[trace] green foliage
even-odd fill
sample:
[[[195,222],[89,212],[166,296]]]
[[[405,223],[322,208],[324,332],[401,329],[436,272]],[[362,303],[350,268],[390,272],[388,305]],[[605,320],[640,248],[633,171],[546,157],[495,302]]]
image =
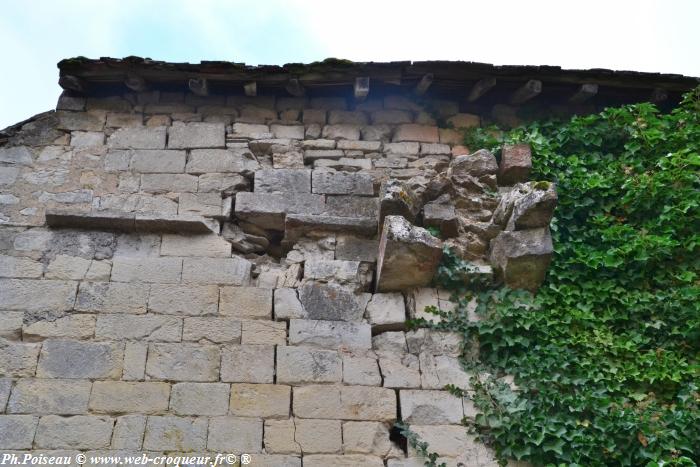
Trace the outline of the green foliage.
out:
[[[425,459],[424,467],[446,467],[445,463],[437,464],[438,454],[430,452],[428,443],[420,440],[419,436],[411,430],[409,425],[401,421],[397,421],[394,426],[398,428],[401,434],[406,438],[409,445],[416,450],[420,457]]]
[[[537,465],[600,466],[691,466],[700,463],[700,92],[696,89],[670,114],[662,114],[650,103],[608,109],[597,115],[575,117],[566,122],[537,122],[503,135],[502,142],[529,142],[533,151],[533,179],[555,181],[560,199],[551,228],[556,252],[545,283],[535,297],[524,291],[488,290],[478,293],[477,323],[466,319],[467,295],[463,293],[458,307],[441,326],[462,332],[466,338],[479,338],[481,366],[495,377],[474,379],[474,402],[480,413],[473,424],[483,440],[492,444],[501,458],[525,459]],[[440,283],[454,287],[464,266],[448,255],[440,273]],[[497,148],[490,133],[474,131],[464,141],[469,146]],[[513,375],[518,387],[516,391],[495,376]]]

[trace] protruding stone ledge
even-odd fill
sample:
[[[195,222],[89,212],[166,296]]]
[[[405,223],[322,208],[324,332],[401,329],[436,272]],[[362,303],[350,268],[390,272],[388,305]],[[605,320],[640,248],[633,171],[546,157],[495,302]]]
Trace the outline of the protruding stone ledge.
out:
[[[172,215],[110,211],[95,211],[85,212],[66,210],[47,210],[46,215],[47,226],[55,227],[91,229],[150,232],[195,233],[218,233],[218,222],[200,216],[190,215]]]

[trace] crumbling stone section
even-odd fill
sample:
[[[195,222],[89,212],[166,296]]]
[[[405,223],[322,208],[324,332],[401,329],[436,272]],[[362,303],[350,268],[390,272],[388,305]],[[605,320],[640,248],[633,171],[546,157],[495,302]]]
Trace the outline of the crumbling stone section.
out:
[[[458,360],[465,346],[457,334],[425,329],[407,331],[407,318],[438,319],[424,308],[454,309],[449,292],[433,287],[432,279],[446,246],[474,264],[474,275],[535,291],[543,279],[553,251],[548,227],[557,201],[554,184],[527,181],[531,160],[527,146],[505,147],[499,166],[493,153],[464,149],[458,129],[479,125],[482,117],[461,112],[457,102],[433,99],[425,109],[404,94],[371,95],[362,103],[341,97],[209,96],[159,89],[107,97],[62,94],[56,112],[28,123],[0,145],[0,449],[21,451],[197,453],[228,452],[253,454],[253,466],[421,466],[414,450],[405,451],[389,437],[392,424],[399,418],[407,422],[448,465],[497,466],[493,453],[459,425],[463,417],[474,417],[474,405],[443,390],[448,383],[470,391],[470,377]],[[434,118],[451,122],[452,129],[438,128]]]

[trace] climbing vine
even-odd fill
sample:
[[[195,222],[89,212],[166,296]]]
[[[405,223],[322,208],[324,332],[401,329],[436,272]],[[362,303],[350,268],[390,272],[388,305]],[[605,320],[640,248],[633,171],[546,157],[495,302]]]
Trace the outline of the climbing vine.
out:
[[[446,318],[439,326],[463,333],[467,342],[477,337],[481,354],[478,364],[464,359],[480,377],[473,378],[473,398],[479,414],[471,424],[482,439],[492,445],[501,459],[513,458],[539,465],[574,466],[694,466],[700,464],[700,119],[700,89],[686,95],[682,103],[670,113],[662,113],[649,103],[606,109],[602,113],[563,121],[536,122],[505,133],[489,130],[472,130],[464,141],[470,147],[488,147],[497,152],[502,143],[526,142],[532,146],[533,179],[555,181],[560,199],[551,227],[556,251],[545,282],[535,297],[524,291],[465,288],[462,279],[470,266],[448,253],[436,279],[439,284],[455,290],[459,305],[454,313],[438,312]],[[476,294],[478,321],[467,319],[466,303]],[[503,375],[514,375],[515,386],[504,383]]]

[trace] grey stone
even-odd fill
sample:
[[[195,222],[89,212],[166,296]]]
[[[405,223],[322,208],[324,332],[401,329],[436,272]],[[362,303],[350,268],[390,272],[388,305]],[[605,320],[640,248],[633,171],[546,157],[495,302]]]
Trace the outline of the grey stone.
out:
[[[303,125],[286,125],[272,124],[270,126],[270,130],[275,138],[286,138],[303,140],[305,130]]]
[[[48,415],[41,418],[37,427],[34,447],[42,449],[100,449],[109,447],[114,423],[113,418],[95,416],[81,415],[70,417],[64,417],[53,415]]]
[[[190,123],[174,122],[172,126],[168,129],[168,147],[176,149],[215,148],[222,148],[226,146],[225,137],[225,125],[222,123],[212,123],[194,122]]]
[[[275,347],[272,345],[227,345],[222,349],[221,368],[221,381],[228,382],[253,383],[273,383],[275,370],[274,359]]]
[[[99,339],[152,341],[175,342],[181,340],[182,328],[182,320],[176,317],[152,315],[106,314],[98,316],[95,329],[95,337]]]
[[[364,153],[371,153],[380,151],[382,146],[382,141],[367,141],[345,140],[339,140],[337,143],[337,148],[348,151],[361,151]]]
[[[141,449],[144,435],[147,417],[142,415],[126,415],[117,418],[113,432],[111,449],[132,449],[136,450]]]
[[[447,385],[452,385],[464,390],[472,390],[470,380],[472,375],[465,372],[458,358],[453,356],[441,355],[436,356],[429,353],[421,353],[419,357],[421,373],[421,384],[424,389],[443,389]]]
[[[516,190],[517,196],[514,200],[510,217],[506,226],[506,230],[523,230],[549,226],[555,210],[558,199],[555,185],[548,182],[532,182],[522,187],[528,188]]]
[[[27,415],[0,415],[0,445],[4,450],[17,449],[32,449],[32,446],[39,417]]]
[[[91,411],[97,413],[126,413],[133,412],[147,414],[163,412],[167,410],[170,393],[170,384],[161,382],[153,382],[95,381],[93,385],[89,406]]]
[[[297,417],[315,419],[334,419],[380,421],[392,421],[396,419],[396,397],[393,389],[365,386],[310,385],[293,388],[293,412]]]
[[[230,390],[228,384],[220,383],[179,383],[173,385],[170,400],[170,408],[173,413],[177,415],[195,415],[206,416],[227,415],[229,407],[229,396]]]
[[[340,321],[308,320],[291,319],[289,327],[289,345],[300,345],[332,349],[371,349],[371,326],[365,323]]]
[[[204,451],[206,447],[207,431],[208,422],[207,418],[201,417],[151,416],[148,417],[143,444],[143,450],[162,451],[176,451],[180,452],[199,451]]]
[[[312,189],[313,193],[336,195],[366,195],[370,196],[374,194],[372,177],[368,174],[347,172],[330,172],[314,170],[312,176]]]
[[[450,204],[428,203],[423,207],[423,218],[425,226],[438,228],[443,238],[455,237],[459,234],[458,230],[459,226],[459,222],[454,205]]]
[[[16,167],[10,167],[2,166],[0,169],[0,185],[12,185],[16,180],[20,172],[20,169]]]
[[[221,284],[241,286],[248,285],[250,280],[252,266],[251,262],[245,259],[237,257],[231,258],[184,258],[183,265],[182,283],[209,284]]]
[[[365,356],[361,354],[355,354],[347,352],[343,352],[342,356],[343,364],[343,383],[351,385],[381,386],[382,378],[376,358],[372,356]]]
[[[183,381],[218,381],[220,357],[218,347],[211,345],[182,344],[158,343],[150,345],[146,367],[147,376],[156,379]]]
[[[467,176],[476,177],[481,177],[487,175],[495,175],[498,171],[498,165],[495,156],[488,150],[482,149],[469,155],[458,156],[452,160],[448,171],[448,175],[455,184],[462,185],[469,182]]]
[[[249,183],[247,179],[240,175],[236,174],[210,173],[212,174],[203,174],[199,176],[198,188],[198,192],[216,192],[225,195],[232,195],[239,191],[247,191],[249,188]]]
[[[106,117],[106,112],[102,111],[77,112],[57,111],[58,123],[57,128],[63,130],[67,130],[71,131],[75,130],[94,131],[99,131],[103,129]]]
[[[48,413],[62,415],[83,414],[87,412],[91,388],[91,381],[26,379],[20,379],[14,386],[7,408],[7,413],[35,414],[44,414]]]
[[[233,343],[237,344],[241,342],[242,329],[240,321],[232,318],[214,317],[193,317],[193,318],[184,318],[183,341],[189,341],[219,343]]]
[[[117,130],[108,138],[107,143],[108,147],[115,149],[165,149],[166,139],[166,127],[125,127]]]
[[[526,289],[534,292],[543,281],[553,253],[552,239],[548,227],[535,229],[501,232],[491,243],[490,261],[498,278],[504,282],[507,287],[514,289]]]
[[[6,310],[47,311],[60,311],[72,309],[75,298],[77,286],[77,282],[45,280],[17,279],[0,279],[0,308]]]
[[[362,127],[361,132],[362,140],[371,141],[379,141],[386,142],[390,141],[392,132],[392,128],[388,125],[384,124],[378,124],[376,125],[370,125]]]
[[[24,312],[20,311],[0,311],[0,338],[12,340],[21,340],[23,323]],[[2,391],[0,391],[0,409],[2,405]],[[0,379],[0,387],[2,387],[2,383]]]
[[[148,344],[137,342],[126,342],[124,350],[124,365],[122,377],[123,380],[144,380],[146,362],[148,349]]]
[[[341,321],[360,321],[363,315],[371,294],[363,293],[356,294],[351,290],[335,284],[324,284],[306,283],[299,289],[299,298],[310,319],[315,319]]]
[[[432,355],[445,355],[455,357],[461,356],[462,350],[462,338],[458,333],[421,328],[406,333],[406,341],[409,352],[417,355],[422,353],[426,353]]]
[[[285,230],[285,217],[290,214],[320,214],[324,211],[325,205],[323,195],[301,193],[289,194],[277,194],[240,192],[236,194],[235,211],[236,217],[247,221],[266,229],[279,230]]]
[[[375,335],[372,339],[372,348],[377,351],[382,351],[399,355],[408,352],[408,348],[405,333],[398,331],[393,332],[385,332]]]
[[[367,306],[366,310],[368,321],[372,325],[374,333],[397,330],[401,330],[405,327],[406,313],[404,299],[402,293],[387,293],[385,294],[374,294]]]
[[[342,381],[342,361],[337,351],[300,347],[294,347],[278,346],[276,355],[277,383],[290,384],[327,383]]]
[[[152,284],[148,302],[148,309],[158,313],[193,316],[208,315],[215,315],[218,310],[218,287],[214,285],[207,285],[197,286],[174,284]]]
[[[77,299],[75,305],[75,309],[79,311],[87,311],[113,313],[127,313],[140,314],[146,312],[146,306],[150,287],[146,284],[116,283],[100,282],[82,282],[79,289]]]
[[[335,282],[341,284],[358,285],[363,285],[369,281],[367,269],[362,267],[360,263],[356,261],[330,260],[311,259],[306,261],[304,267],[304,278],[314,280],[320,282]]]
[[[307,169],[264,169],[255,172],[254,191],[258,193],[283,194],[288,193],[311,193],[311,171]]]
[[[306,149],[317,150],[331,150],[336,148],[336,141],[332,139],[314,139],[308,140],[308,139],[302,142],[302,148],[306,150]]]
[[[401,290],[408,288],[426,286],[431,282],[436,269],[442,257],[442,245],[439,239],[435,238],[425,229],[413,226],[401,216],[387,216],[385,220],[380,242],[377,269],[377,292]]]
[[[292,288],[279,288],[274,290],[274,316],[276,320],[302,319],[308,317],[297,295],[296,289]]]
[[[383,386],[391,388],[419,388],[421,385],[421,377],[418,357],[411,354],[396,355],[379,353],[379,364],[383,379]]]
[[[186,166],[186,172],[196,174],[227,173],[251,174],[260,168],[260,164],[249,151],[238,149],[198,149],[192,150]]]
[[[380,187],[379,206],[379,224],[381,229],[386,216],[402,216],[409,222],[414,222],[421,208],[420,199],[408,183],[395,179],[391,179],[382,183]]]
[[[462,400],[445,391],[415,390],[403,390],[399,392],[402,420],[409,424],[426,425],[460,424],[463,416]]]
[[[191,192],[197,192],[198,179],[196,176],[185,174],[145,174],[141,176],[141,191],[150,193]]]
[[[232,417],[215,417],[210,419],[207,446],[207,450],[219,452],[257,453],[261,451],[263,443],[263,423],[261,419]]]
[[[111,280],[117,282],[138,282],[177,283],[180,281],[182,269],[182,258],[149,258],[127,257],[118,257],[113,260]]]
[[[311,109],[336,110],[347,110],[347,100],[343,97],[312,97],[310,100]]]
[[[312,162],[319,159],[330,159],[330,160],[343,158],[345,156],[345,152],[341,150],[333,149],[305,149],[303,157],[305,162]]]
[[[376,262],[379,242],[376,240],[367,239],[346,235],[339,235],[337,239],[335,254],[335,258],[341,260],[355,261],[372,262]]]
[[[130,160],[130,169],[142,173],[181,173],[185,171],[186,155],[186,151],[160,150],[136,150]]]
[[[0,374],[9,377],[30,377],[34,376],[37,364],[37,358],[39,354],[40,344],[22,343],[17,343],[0,340]]]
[[[325,215],[313,215],[291,214],[286,216],[285,225],[286,234],[285,241],[292,243],[306,234],[318,232],[335,232],[365,236],[373,236],[377,230],[377,223],[376,218],[364,217],[352,217]]]
[[[123,344],[104,342],[86,342],[66,340],[46,340],[43,344],[37,368],[37,377],[46,378],[91,379],[118,379],[122,374]]]
[[[356,140],[360,140],[360,126],[351,124],[338,124],[336,125],[327,125],[323,127],[322,134],[322,138],[340,140],[338,139]]]
[[[100,146],[104,144],[105,137],[104,133],[100,132],[93,132],[73,131],[71,134],[71,147],[82,148],[86,148]]]
[[[0,255],[0,277],[15,278],[39,278],[43,273],[43,264],[37,261],[32,260],[28,258]]]

